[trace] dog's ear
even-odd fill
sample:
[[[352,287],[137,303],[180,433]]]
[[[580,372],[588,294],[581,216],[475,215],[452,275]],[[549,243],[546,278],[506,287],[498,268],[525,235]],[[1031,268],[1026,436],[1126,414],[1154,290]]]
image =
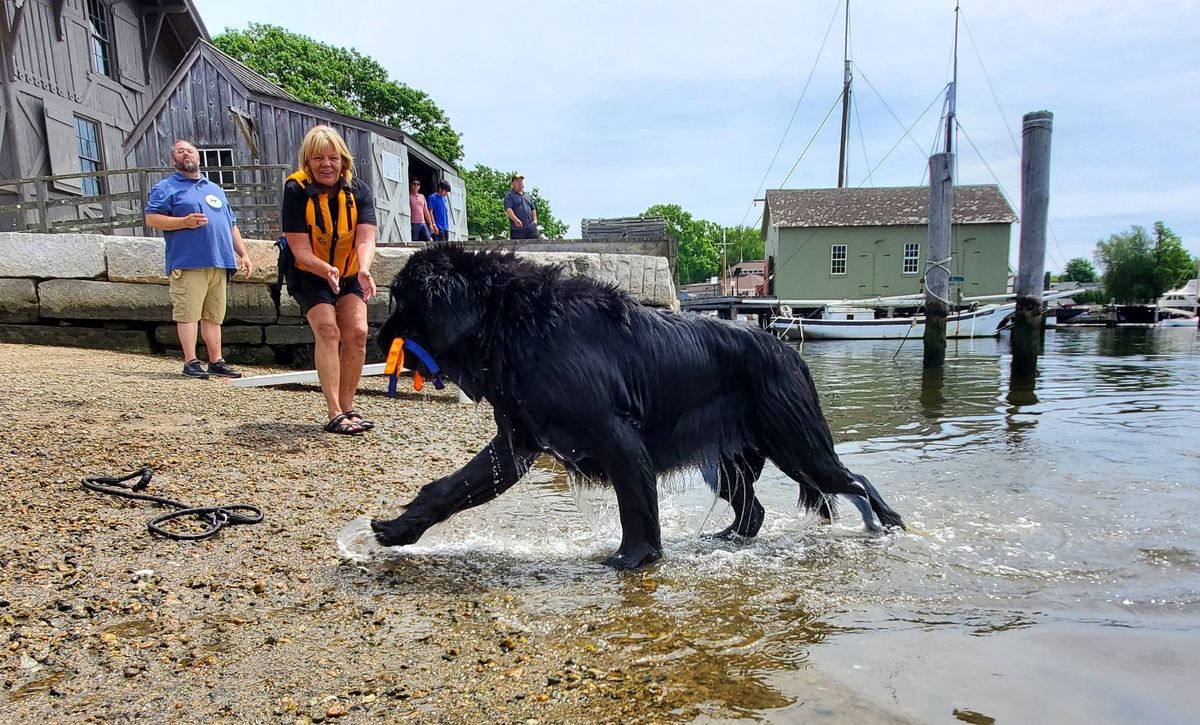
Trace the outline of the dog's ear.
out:
[[[425,277],[423,285],[426,295],[426,324],[430,345],[437,351],[447,350],[457,345],[477,330],[483,319],[486,291],[478,288],[456,272],[441,272]]]

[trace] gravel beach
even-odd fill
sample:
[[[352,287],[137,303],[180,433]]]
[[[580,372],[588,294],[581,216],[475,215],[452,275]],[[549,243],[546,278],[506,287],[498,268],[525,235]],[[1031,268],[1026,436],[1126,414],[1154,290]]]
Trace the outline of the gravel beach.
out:
[[[703,694],[674,686],[651,666],[634,663],[618,649],[599,646],[584,629],[546,638],[526,628],[513,593],[450,576],[418,557],[381,567],[363,567],[339,557],[334,541],[344,524],[363,514],[391,514],[426,481],[454,470],[478,450],[494,429],[487,406],[459,405],[453,392],[410,392],[388,400],[383,378],[366,379],[358,408],[379,427],[361,438],[322,433],[324,406],[316,387],[234,389],[221,380],[184,379],[177,359],[78,349],[0,345],[0,380],[6,418],[3,454],[7,524],[0,533],[0,620],[2,627],[0,721],[303,722],[614,722],[690,720]],[[263,524],[225,528],[216,538],[191,544],[150,536],[144,522],[164,509],[84,491],[82,476],[124,474],[143,466],[154,468],[150,492],[192,504],[249,503],[264,508]],[[650,575],[632,574],[628,586],[653,588]],[[273,371],[244,367],[247,375]]]

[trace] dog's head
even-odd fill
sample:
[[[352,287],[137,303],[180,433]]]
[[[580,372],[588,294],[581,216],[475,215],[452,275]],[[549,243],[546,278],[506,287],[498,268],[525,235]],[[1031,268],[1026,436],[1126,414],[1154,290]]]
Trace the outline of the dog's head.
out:
[[[414,253],[405,266],[396,276],[390,287],[390,316],[378,332],[377,341],[385,354],[396,337],[414,340],[428,351],[435,360],[472,338],[479,329],[484,315],[489,283],[475,254],[450,245],[435,245]]]

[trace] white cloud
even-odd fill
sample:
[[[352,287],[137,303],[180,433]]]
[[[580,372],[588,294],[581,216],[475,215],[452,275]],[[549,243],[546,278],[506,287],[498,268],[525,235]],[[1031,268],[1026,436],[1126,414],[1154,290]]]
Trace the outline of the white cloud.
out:
[[[678,202],[697,216],[732,225],[743,218],[792,112],[838,1],[586,0],[503,4],[474,0],[438,5],[359,0],[351,12],[331,13],[327,3],[269,0],[256,3],[198,0],[198,8],[212,31],[269,21],[333,44],[350,45],[382,62],[396,78],[431,94],[463,134],[468,162],[521,170],[551,200],[554,210],[577,231],[580,217],[633,213],[657,202]],[[1095,241],[1115,231],[1161,219],[1182,235],[1190,249],[1200,249],[1200,212],[1195,201],[1200,145],[1193,130],[1200,115],[1200,44],[1195,43],[1200,4],[1194,1],[1135,3],[1119,0],[966,2],[960,38],[959,119],[992,170],[960,136],[960,181],[989,184],[993,172],[1019,204],[1019,169],[1009,128],[1020,142],[1021,113],[1046,107],[1054,112],[1051,220],[1060,247],[1050,256],[1089,256]],[[853,54],[858,72],[851,158],[853,184],[866,176],[867,162],[877,164],[900,137],[900,128],[871,86],[906,126],[913,122],[948,79],[954,4],[937,0],[857,0],[852,3]],[[841,82],[841,21],[839,16],[807,95],[766,185],[778,186],[836,98]],[[937,106],[912,132],[920,151],[905,139],[871,177],[875,185],[920,183],[937,125]],[[836,112],[787,184],[829,186],[836,182]],[[985,67],[1006,114],[1000,116],[984,73]]]

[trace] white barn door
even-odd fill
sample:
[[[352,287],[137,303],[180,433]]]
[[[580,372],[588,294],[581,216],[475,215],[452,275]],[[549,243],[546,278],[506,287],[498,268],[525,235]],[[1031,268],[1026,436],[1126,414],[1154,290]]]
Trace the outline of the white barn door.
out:
[[[408,163],[407,150],[401,143],[373,134],[371,154],[375,183],[374,191],[377,214],[379,244],[398,244],[411,242],[410,215],[407,191]]]
[[[447,174],[444,179],[451,185],[451,190],[448,198],[451,217],[450,240],[455,241],[467,240],[468,236],[468,230],[466,208],[466,191],[464,183],[459,177]]]

